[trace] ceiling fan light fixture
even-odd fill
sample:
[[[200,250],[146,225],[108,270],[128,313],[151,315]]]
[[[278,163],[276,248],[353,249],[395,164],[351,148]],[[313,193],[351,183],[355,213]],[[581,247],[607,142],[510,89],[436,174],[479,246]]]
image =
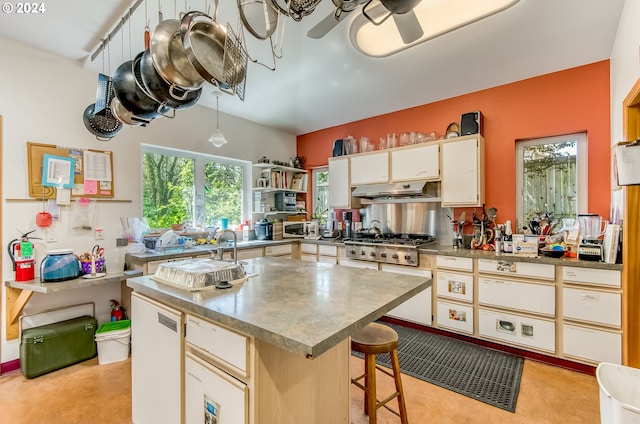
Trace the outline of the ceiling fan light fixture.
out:
[[[399,30],[395,19],[385,19],[382,23],[375,24],[363,14],[358,15],[352,22],[349,32],[352,45],[363,54],[373,57],[386,57],[406,49],[457,29],[507,9],[519,2],[521,0],[422,0],[412,9],[422,29],[423,34],[413,41],[405,44],[403,36]],[[390,12],[382,3],[378,3],[367,10],[367,14],[375,20],[379,20]],[[400,18],[397,22],[401,22]]]

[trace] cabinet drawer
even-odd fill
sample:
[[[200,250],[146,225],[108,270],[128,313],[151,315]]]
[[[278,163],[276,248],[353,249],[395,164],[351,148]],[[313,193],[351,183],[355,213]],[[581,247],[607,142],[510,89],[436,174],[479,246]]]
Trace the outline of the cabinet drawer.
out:
[[[608,362],[617,364],[621,364],[622,352],[622,343],[621,333],[616,331],[608,331],[567,324],[563,324],[563,353],[572,356],[589,360],[595,362]]]
[[[473,309],[471,306],[463,305],[456,303],[438,300],[437,305],[437,312],[436,319],[439,327],[443,327],[453,329],[462,332],[473,334]]]
[[[485,272],[506,274],[530,277],[540,279],[555,280],[555,266],[548,264],[540,264],[525,262],[519,262],[507,260],[478,259],[478,268],[479,272]]]
[[[290,244],[282,244],[284,245],[279,245],[269,246],[265,247],[265,256],[275,256],[288,255],[292,253],[292,245]]]
[[[451,256],[444,256],[438,255],[436,261],[437,268],[438,267],[461,270],[464,271],[473,271],[473,258],[467,258]]]
[[[525,283],[507,280],[478,277],[478,297],[479,303],[523,311],[555,316],[555,287],[550,285]]]
[[[337,264],[337,257],[325,256],[320,256],[317,261],[317,262],[333,264]]]
[[[555,353],[555,322],[553,321],[530,317],[522,315],[504,313],[495,311],[487,310],[481,308],[479,311],[479,333],[481,336],[504,341],[510,344],[526,346],[550,352]]]
[[[317,257],[315,254],[309,255],[311,254],[301,254],[301,258],[299,258],[303,261],[312,262],[318,262]]]
[[[319,245],[318,246],[318,251],[320,255],[329,256],[337,256],[337,246]]]
[[[236,424],[248,424],[248,389],[246,385],[187,351],[185,361],[185,368],[184,387],[185,393],[184,406],[185,424],[228,422]],[[220,421],[221,417],[224,417],[224,421]]]
[[[563,277],[563,281],[568,282],[576,282],[615,287],[619,288],[621,285],[621,275],[619,270],[609,270],[573,267],[563,267],[562,271]]]
[[[318,246],[314,244],[302,243],[301,246],[301,252],[304,253],[316,254]]]
[[[363,261],[348,259],[341,258],[339,261],[339,265],[343,266],[347,266],[356,268],[369,269],[378,270],[378,263],[374,262]]]
[[[563,313],[564,317],[620,327],[621,323],[621,295],[617,293],[610,293],[574,288],[563,288]]]
[[[438,271],[437,274],[437,295],[440,297],[446,297],[469,302],[473,302],[473,276],[469,274],[459,274],[450,272]]]
[[[263,252],[262,248],[254,248],[252,249],[245,249],[239,250],[237,251],[238,259],[238,260],[247,259],[258,258],[263,256]]]
[[[188,315],[186,321],[186,341],[208,352],[212,355],[231,367],[245,377],[248,377],[248,350],[249,346],[247,337],[226,329],[203,319],[192,315]]]

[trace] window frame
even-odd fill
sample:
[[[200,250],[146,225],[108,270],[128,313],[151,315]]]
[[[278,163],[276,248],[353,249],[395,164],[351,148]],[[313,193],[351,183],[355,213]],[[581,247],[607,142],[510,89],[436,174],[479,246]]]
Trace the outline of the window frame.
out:
[[[568,134],[528,139],[516,140],[515,146],[516,178],[516,216],[517,228],[522,228],[524,224],[523,198],[524,194],[523,177],[524,164],[523,163],[523,156],[524,148],[530,146],[546,144],[557,144],[570,141],[576,141],[576,186],[577,205],[576,215],[587,213],[588,205],[588,157],[587,132],[579,132]]]
[[[143,166],[145,153],[150,153],[171,156],[175,156],[193,160],[194,162],[194,183],[193,206],[192,215],[195,225],[204,224],[197,221],[197,217],[199,208],[204,212],[204,169],[207,162],[214,162],[228,165],[241,166],[243,174],[241,216],[241,223],[247,220],[251,221],[253,204],[252,201],[253,194],[252,187],[252,163],[246,160],[231,158],[203,153],[184,150],[167,147],[141,143],[141,193],[144,193],[144,168]],[[141,216],[144,216],[144,202],[141,202]]]
[[[331,210],[329,203],[329,197],[330,183],[329,181],[330,177],[328,165],[327,166],[317,167],[310,170],[311,174],[312,184],[312,203],[310,211],[312,217],[318,206],[317,199],[318,188],[317,179],[317,173],[323,172],[327,173],[327,209]],[[324,220],[328,219],[328,211],[325,215]]]

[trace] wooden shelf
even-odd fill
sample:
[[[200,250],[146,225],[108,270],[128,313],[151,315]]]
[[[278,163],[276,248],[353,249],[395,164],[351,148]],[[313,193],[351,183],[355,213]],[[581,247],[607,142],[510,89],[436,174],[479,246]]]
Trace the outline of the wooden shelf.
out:
[[[122,273],[108,274],[104,277],[93,279],[87,279],[79,278],[63,282],[51,283],[43,283],[38,279],[23,282],[9,281],[5,281],[6,329],[6,340],[16,339],[20,337],[18,320],[29,300],[35,292],[46,294],[110,283],[123,281],[131,277],[141,276],[141,271],[126,271]]]

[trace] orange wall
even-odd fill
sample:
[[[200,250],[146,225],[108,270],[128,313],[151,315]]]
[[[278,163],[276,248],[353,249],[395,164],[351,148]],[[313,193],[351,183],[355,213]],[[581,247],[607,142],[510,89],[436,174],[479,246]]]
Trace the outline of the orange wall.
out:
[[[443,134],[451,122],[459,122],[461,114],[478,110],[483,114],[482,133],[485,139],[486,206],[498,208],[498,221],[503,222],[508,219],[515,223],[515,140],[587,131],[588,145],[588,212],[599,214],[608,219],[610,200],[610,137],[609,60],[603,61],[492,88],[404,110],[349,123],[302,135],[297,137],[297,154],[306,158],[305,165],[307,169],[327,164],[327,159],[331,156],[333,141],[351,135],[357,139],[364,136],[375,142],[388,133],[399,133],[409,131],[436,132]],[[308,194],[307,202],[311,205],[312,194]]]

